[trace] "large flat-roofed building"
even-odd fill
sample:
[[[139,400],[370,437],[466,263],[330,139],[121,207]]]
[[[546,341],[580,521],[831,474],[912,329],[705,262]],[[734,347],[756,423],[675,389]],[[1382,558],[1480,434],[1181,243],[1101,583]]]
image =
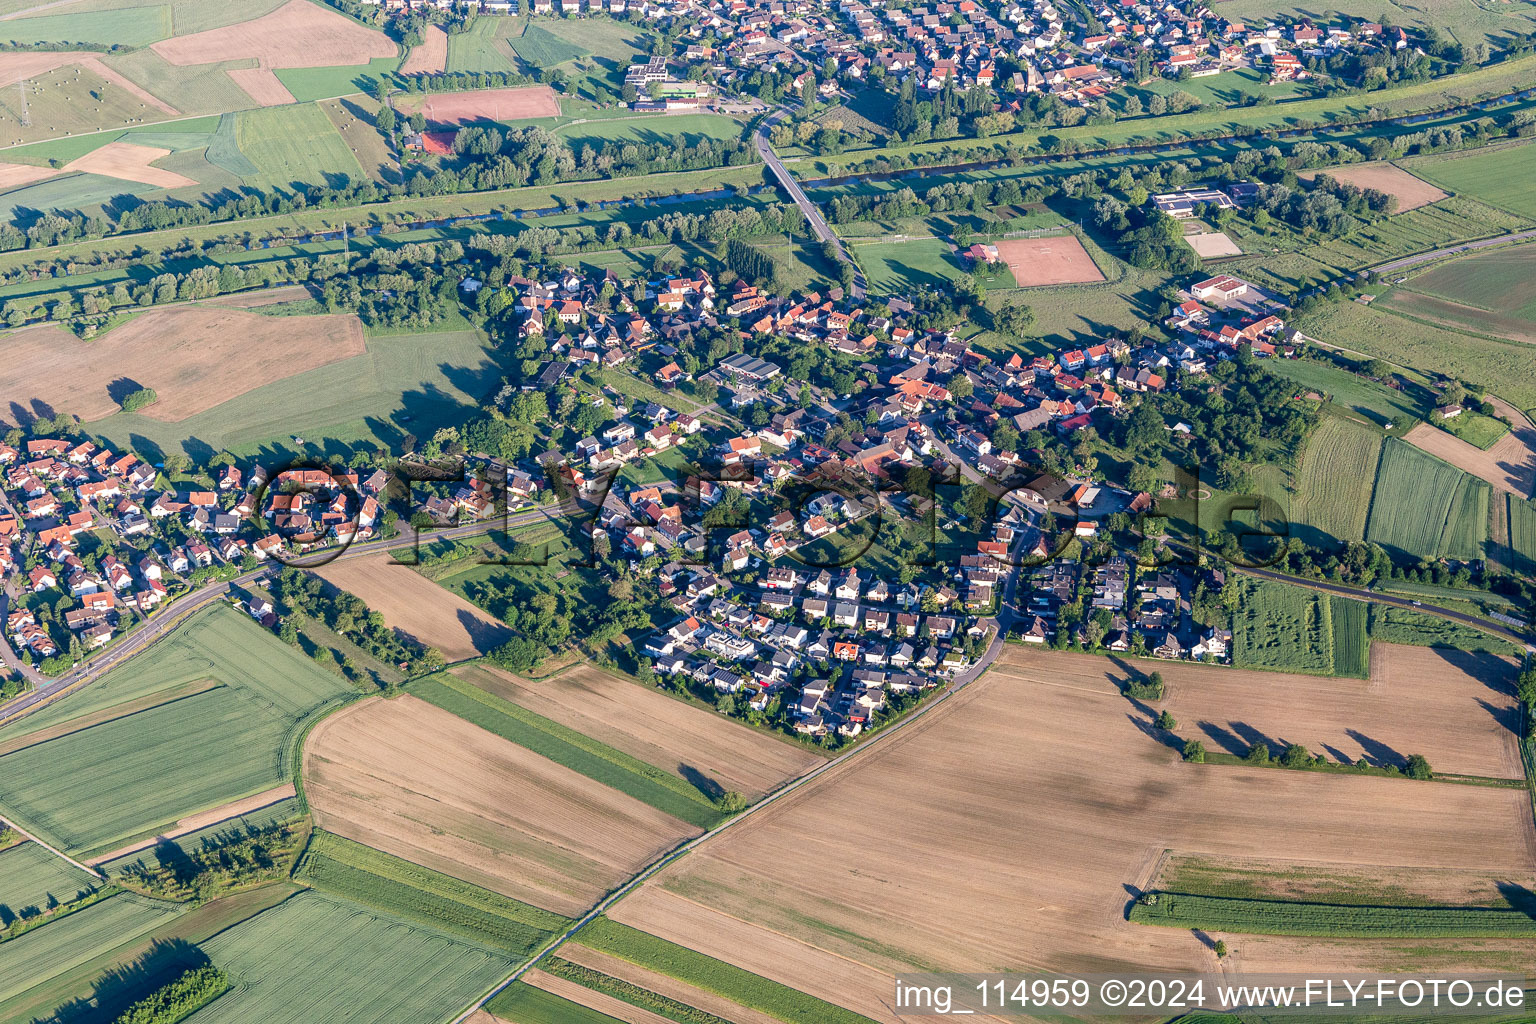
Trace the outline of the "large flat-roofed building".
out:
[[[1152,200],[1159,210],[1177,219],[1186,219],[1195,215],[1196,206],[1205,205],[1220,209],[1236,209],[1237,205],[1225,192],[1217,189],[1199,188],[1152,196]]]
[[[718,368],[727,374],[743,378],[752,382],[762,382],[778,376],[781,372],[780,368],[765,360],[745,354],[735,354],[723,360]]]

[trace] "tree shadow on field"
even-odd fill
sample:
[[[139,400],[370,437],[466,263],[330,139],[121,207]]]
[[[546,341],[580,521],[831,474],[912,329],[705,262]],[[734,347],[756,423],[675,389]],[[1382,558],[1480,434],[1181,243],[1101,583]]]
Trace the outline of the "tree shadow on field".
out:
[[[129,447],[140,457],[146,460],[152,465],[161,465],[164,461],[165,453],[159,444],[139,433],[129,433]]]
[[[1138,702],[1132,701],[1137,704],[1142,714],[1128,714],[1127,719],[1140,731],[1145,735],[1168,749],[1176,751],[1182,751],[1183,745],[1177,735],[1170,731],[1158,728],[1155,724],[1156,715],[1150,709]]]
[[[185,971],[210,965],[211,961],[198,947],[182,939],[155,940],[146,952],[129,963],[108,971],[94,981],[90,996],[71,999],[49,1016],[50,1024],[108,1024],[120,1018],[128,1008]]]
[[[678,771],[688,783],[692,785],[711,801],[717,801],[723,797],[726,791],[717,781],[688,764],[679,764]]]
[[[1501,894],[1512,908],[1536,920],[1536,892],[1522,885],[1510,882],[1501,881],[1496,883]]]
[[[457,613],[457,620],[469,636],[472,644],[479,650],[490,650],[508,641],[513,634],[503,624],[487,620],[466,609],[460,609]]]
[[[1401,768],[1407,764],[1407,758],[1385,743],[1375,740],[1356,730],[1346,730],[1346,734],[1361,746],[1367,761],[1375,767],[1397,766]]]
[[[143,385],[130,377],[124,376],[111,381],[107,386],[108,395],[114,403],[121,405],[131,394],[142,389]]]

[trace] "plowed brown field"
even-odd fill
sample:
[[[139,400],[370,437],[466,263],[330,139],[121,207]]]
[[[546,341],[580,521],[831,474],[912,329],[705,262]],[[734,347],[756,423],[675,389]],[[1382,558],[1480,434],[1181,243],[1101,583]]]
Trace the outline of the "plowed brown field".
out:
[[[387,852],[561,914],[579,916],[609,890],[697,829],[414,697],[365,700],[320,722],[308,739],[304,759],[305,792],[320,827]]]
[[[396,56],[399,47],[382,32],[364,26],[339,13],[306,0],[293,0],[274,11],[246,22],[163,40],[150,47],[171,64],[191,65],[241,59],[256,58],[264,68],[299,68],[365,64],[375,58]]]
[[[170,423],[181,420],[254,389],[367,351],[361,324],[354,315],[320,315],[277,318],[240,310],[205,306],[184,306],[143,312],[92,341],[83,341],[57,325],[43,325],[18,331],[8,338],[6,359],[0,363],[0,394],[6,401],[0,412],[8,421],[43,407],[91,421],[117,413],[122,393],[136,386],[153,387],[159,399],[140,414]]]
[[[1528,795],[1522,790],[1183,762],[1151,723],[1152,713],[1125,700],[1113,682],[1125,674],[1108,659],[1010,648],[988,675],[926,719],[680,859],[610,911],[611,917],[796,987],[836,977],[822,997],[887,1021],[891,973],[928,967],[952,971],[1020,970],[1216,969],[1207,943],[1188,932],[1130,925],[1124,917],[1131,894],[1151,884],[1168,849],[1226,859],[1263,855],[1278,863],[1357,866],[1363,870],[1447,869],[1518,882],[1536,870],[1536,846]],[[1354,941],[1309,966],[1386,962],[1397,948],[1396,970],[1418,963],[1407,944]],[[1424,945],[1423,962],[1475,964],[1495,961],[1522,944],[1454,942]],[[1307,943],[1257,943],[1243,937],[1244,964],[1250,971],[1277,968]],[[1399,741],[1416,749],[1445,724],[1425,721],[1410,690],[1397,700],[1397,713],[1426,730]],[[1275,688],[1277,676],[1252,672],[1252,686]],[[831,957],[868,966],[834,972]]]
[[[422,643],[438,648],[449,662],[476,657],[511,639],[512,633],[505,625],[454,593],[427,580],[407,565],[395,564],[388,553],[332,561],[317,572],[330,583],[361,598],[372,609],[382,613],[388,626],[404,631]]]
[[[689,781],[701,773],[717,782],[722,789],[739,791],[753,800],[790,778],[801,775],[824,759],[809,750],[756,733],[712,712],[684,704],[654,690],[583,664],[551,677],[530,681],[487,666],[469,665],[454,672],[475,685]]]

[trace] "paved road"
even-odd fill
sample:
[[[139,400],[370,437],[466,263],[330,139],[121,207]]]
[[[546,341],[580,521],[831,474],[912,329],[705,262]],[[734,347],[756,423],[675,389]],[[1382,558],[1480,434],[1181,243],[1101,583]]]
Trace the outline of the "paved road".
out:
[[[1536,652],[1536,645],[1524,634],[1492,621],[1446,608],[1370,590],[1317,581],[1264,569],[1233,567],[1239,573],[1305,587],[1355,599],[1404,608],[1468,625],[1499,637],[1522,647],[1529,653]]]
[[[111,668],[145,648],[173,628],[189,614],[219,599],[232,587],[247,584],[283,567],[268,564],[232,580],[208,585],[181,596],[167,605],[138,630],[99,656],[87,660],[68,672],[0,707],[0,722],[8,721],[67,692],[78,690],[100,678]],[[516,527],[555,517],[551,510],[541,508],[511,516],[505,520],[495,520],[434,531],[428,539],[458,539],[485,533],[503,526]],[[410,542],[408,537],[394,537],[352,544],[337,556],[337,560],[360,557],[398,548]],[[553,512],[570,511],[569,507],[559,506]]]
[[[808,197],[774,152],[769,142],[769,131],[777,122],[790,113],[790,108],[782,107],[763,119],[755,136],[756,150],[784,189],[800,209],[819,240],[832,245],[839,260],[853,266],[854,274],[849,292],[854,300],[862,301],[866,294],[866,281],[862,271],[849,255],[842,240],[833,232],[819,209]]]
[[[1470,242],[1398,259],[1372,268],[1379,273],[1385,273],[1406,268],[1448,256],[1511,243],[1536,238],[1536,230],[1528,230],[1497,237]]]

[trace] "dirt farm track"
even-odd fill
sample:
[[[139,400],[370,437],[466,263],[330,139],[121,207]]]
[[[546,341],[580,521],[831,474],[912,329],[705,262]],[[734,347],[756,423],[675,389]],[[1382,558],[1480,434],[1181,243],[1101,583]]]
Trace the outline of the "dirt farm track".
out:
[[[832,772],[676,862],[609,911],[613,918],[801,988],[809,979],[837,979],[814,993],[882,1021],[896,1021],[888,1006],[891,974],[905,970],[1215,970],[1210,947],[1186,931],[1132,925],[1124,919],[1129,894],[1151,885],[1168,850],[1232,862],[1261,854],[1277,863],[1340,865],[1371,879],[1444,871],[1449,879],[1527,880],[1536,868],[1536,836],[1526,792],[1509,789],[1181,761],[1172,738],[1151,726],[1156,710],[1126,700],[1112,681],[1124,672],[1104,657],[1010,648],[989,673],[942,709],[843,770]],[[1411,750],[1464,747],[1466,763],[1498,764],[1513,739],[1507,730],[1487,729],[1463,740],[1435,738],[1486,714],[1476,702],[1493,692],[1480,678],[1455,683],[1470,708],[1443,713],[1432,690],[1459,670],[1450,663],[1437,676],[1419,671],[1393,699],[1343,699],[1337,716],[1313,713],[1301,732],[1311,743],[1351,728],[1367,736],[1385,735],[1386,717],[1402,719],[1393,742]],[[1227,693],[1198,695],[1193,666],[1175,682],[1167,704],[1188,734],[1179,694],[1230,721],[1264,717],[1269,729],[1287,735],[1285,676],[1210,669]],[[1355,940],[1327,953],[1338,967],[1405,966],[1404,957],[1427,967],[1506,963],[1519,944],[1514,940],[1456,941],[1405,953],[1397,943]],[[1248,971],[1295,967],[1301,956],[1316,964],[1320,940],[1263,940],[1232,939]]]

